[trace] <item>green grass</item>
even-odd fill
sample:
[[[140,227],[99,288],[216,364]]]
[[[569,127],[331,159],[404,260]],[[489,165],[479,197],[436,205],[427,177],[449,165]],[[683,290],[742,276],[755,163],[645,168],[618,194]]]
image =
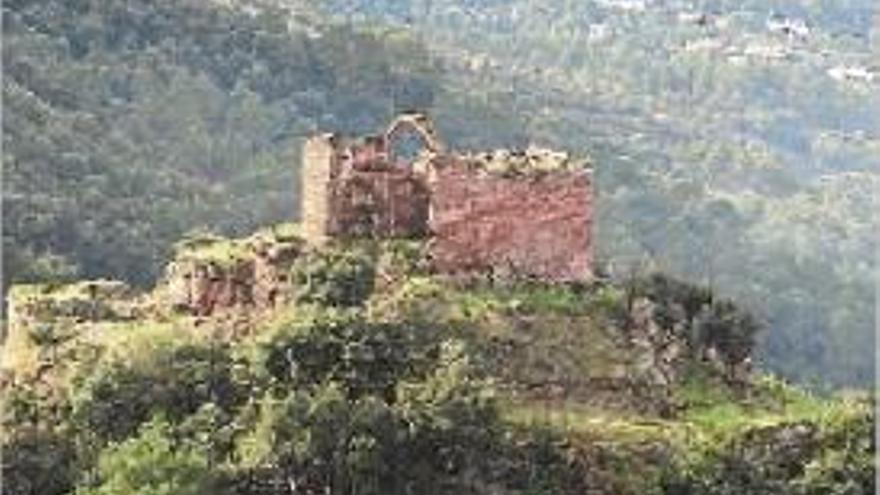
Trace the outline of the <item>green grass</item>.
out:
[[[227,238],[209,233],[194,233],[175,245],[175,255],[177,259],[211,263],[223,268],[230,268],[255,256],[254,247],[259,243],[282,244],[298,246],[306,244],[301,235],[301,229],[298,223],[289,222],[277,224],[257,231],[248,237],[240,238]]]
[[[543,425],[566,434],[587,435],[595,439],[625,443],[658,442],[682,447],[686,450],[704,445],[718,445],[749,430],[785,424],[808,422],[819,426],[836,424],[854,415],[865,414],[870,407],[858,397],[850,400],[819,398],[769,377],[760,377],[755,380],[754,388],[748,397],[737,398],[731,391],[718,386],[711,386],[706,382],[686,383],[680,392],[690,401],[681,416],[671,419],[660,419],[656,417],[609,410],[574,402],[508,401],[502,404],[502,415],[511,423],[523,425]]]
[[[502,416],[509,422],[519,425],[538,425],[550,428],[564,434],[588,437],[591,441],[610,442],[625,444],[639,444],[647,442],[657,442],[668,443],[682,440],[688,435],[685,431],[687,425],[651,417],[608,410],[572,402],[562,403],[510,402],[502,406]]]
[[[807,422],[821,426],[835,422],[850,415],[864,413],[863,408],[850,401],[814,396],[809,392],[789,385],[771,376],[757,376],[748,391],[738,395],[731,389],[707,379],[705,374],[695,371],[686,381],[678,392],[686,407],[679,421],[693,426],[704,442],[720,444],[748,430],[787,424]]]
[[[287,222],[274,225],[257,233],[256,235],[267,234],[273,239],[278,242],[295,242],[302,241],[302,229],[299,223],[293,222]]]
[[[522,283],[507,287],[495,287],[483,286],[471,289],[466,289],[459,292],[463,302],[475,307],[477,302],[482,302],[482,306],[492,306],[498,309],[502,309],[510,313],[523,314],[548,314],[571,315],[583,314],[587,311],[586,296],[567,286],[534,283],[534,284]]]
[[[230,267],[252,256],[250,248],[248,244],[240,240],[216,239],[209,241],[205,241],[194,244],[187,244],[182,250],[178,251],[177,259],[185,259],[215,263],[223,267]]]

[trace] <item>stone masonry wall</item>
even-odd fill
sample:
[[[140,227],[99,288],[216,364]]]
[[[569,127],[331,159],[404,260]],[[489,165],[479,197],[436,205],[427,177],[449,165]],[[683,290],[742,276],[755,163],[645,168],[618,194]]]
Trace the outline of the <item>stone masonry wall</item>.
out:
[[[534,148],[467,155],[445,152],[429,120],[422,114],[404,114],[396,119],[385,133],[356,140],[338,138],[328,134],[308,139],[304,152],[302,206],[304,234],[312,243],[331,237],[371,237],[375,238],[432,237],[432,264],[437,271],[450,273],[472,271],[531,276],[556,281],[589,279],[592,275],[592,176],[590,171],[563,153]],[[421,137],[424,152],[410,164],[398,159],[391,152],[398,136],[408,130]]]
[[[334,174],[337,163],[336,141],[332,135],[325,134],[311,137],[306,141],[303,151],[302,188],[300,192],[303,233],[308,238],[314,241],[323,240],[327,234],[327,228],[330,216],[330,204],[329,200],[331,179]]]
[[[584,280],[592,277],[592,177],[588,171],[550,171],[513,177],[491,172],[453,158],[435,161],[430,180],[431,197],[430,230],[434,238],[432,253],[434,268],[445,272],[472,271],[488,271],[509,275],[526,275],[555,280]]]
[[[246,308],[258,310],[269,309],[288,296],[291,289],[289,269],[302,250],[298,242],[272,241],[258,238],[242,241],[245,245],[238,258],[221,260],[208,258],[193,251],[178,253],[174,261],[168,264],[163,279],[164,305],[178,312],[198,316],[206,316],[232,309],[239,310]]]
[[[427,223],[428,196],[423,177],[407,164],[390,164],[385,139],[378,136],[369,137],[365,142],[353,143],[328,135],[313,137],[306,142],[304,153],[302,204],[304,233],[308,239],[319,242],[329,237],[421,237],[425,235]]]
[[[352,170],[343,179],[333,182],[330,202],[332,210],[332,214],[327,231],[332,235],[384,238],[391,237],[421,237],[425,235],[428,215],[428,193],[423,181],[414,175],[411,169],[390,167],[386,169],[374,170]]]

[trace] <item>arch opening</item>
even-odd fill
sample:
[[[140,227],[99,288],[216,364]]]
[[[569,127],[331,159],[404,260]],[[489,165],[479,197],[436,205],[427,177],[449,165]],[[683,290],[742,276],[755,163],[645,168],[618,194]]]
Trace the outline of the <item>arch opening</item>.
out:
[[[423,150],[433,154],[441,152],[441,145],[437,137],[433,124],[426,115],[418,113],[402,115],[395,119],[383,136],[390,163],[395,164],[401,163],[410,164],[420,155]]]

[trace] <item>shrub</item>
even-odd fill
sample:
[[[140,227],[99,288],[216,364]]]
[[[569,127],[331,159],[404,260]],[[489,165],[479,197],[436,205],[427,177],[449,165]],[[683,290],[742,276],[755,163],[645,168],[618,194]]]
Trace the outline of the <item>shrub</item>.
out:
[[[359,306],[372,294],[375,283],[376,270],[374,257],[365,250],[353,249],[347,250],[327,249],[320,252],[313,252],[297,260],[292,269],[293,278],[299,287],[297,298],[300,302],[315,303],[327,306]]]
[[[656,274],[635,283],[635,295],[646,297],[656,304],[655,317],[663,328],[671,329],[676,327],[678,323],[684,323],[682,336],[689,343],[692,350],[698,351],[713,348],[718,351],[726,364],[733,365],[741,362],[750,356],[755,345],[755,337],[762,327],[754,316],[738,307],[730,300],[717,298],[709,289],[682,282],[660,274]]]
[[[741,362],[750,356],[755,344],[755,336],[761,327],[752,315],[739,309],[731,301],[723,300],[704,307],[692,322],[695,343],[698,348],[714,348],[718,350],[722,358],[729,366]]]
[[[11,433],[6,430],[1,448],[3,453],[2,472],[2,486],[4,495],[58,495],[70,493],[77,474],[75,463],[75,447],[71,438],[59,433],[33,428],[27,428]]]
[[[121,443],[112,445],[101,452],[98,463],[98,483],[94,486],[81,486],[77,491],[77,495],[116,495],[120,494],[143,495],[184,495],[219,494],[223,493],[217,474],[213,474],[205,455],[181,445],[173,438],[171,425],[163,419],[155,418],[141,427],[137,435]]]
[[[164,414],[171,420],[179,420],[196,411],[205,403],[212,402],[228,408],[239,400],[240,396],[231,378],[231,360],[228,350],[221,346],[215,347],[204,344],[173,343],[156,349],[148,350],[136,360],[127,362],[117,358],[100,361],[95,369],[86,370],[87,374],[76,381],[72,396],[73,419],[79,429],[92,435],[99,447],[107,441],[123,439],[133,434],[141,424],[155,414]]]
[[[339,383],[348,397],[355,398],[369,394],[390,397],[397,382],[407,377],[424,373],[432,355],[436,354],[436,344],[431,343],[435,329],[420,328],[404,323],[370,323],[361,319],[342,316],[289,324],[266,338],[260,345],[260,366],[277,383],[299,386],[333,381]]]

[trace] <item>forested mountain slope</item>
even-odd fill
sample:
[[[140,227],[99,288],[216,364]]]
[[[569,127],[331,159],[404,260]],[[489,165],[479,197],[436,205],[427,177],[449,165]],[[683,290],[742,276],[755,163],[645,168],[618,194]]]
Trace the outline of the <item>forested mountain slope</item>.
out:
[[[299,138],[320,129],[368,128],[388,117],[397,107],[429,106],[434,88],[430,76],[435,71],[421,46],[405,37],[391,38],[384,33],[328,24],[306,11],[266,7],[248,10],[202,1],[101,1],[52,1],[5,1],[3,6],[4,116],[4,253],[7,279],[25,280],[76,271],[85,276],[112,275],[143,283],[152,281],[171,244],[185,231],[201,225],[223,232],[248,231],[268,221],[295,216]]]
[[[878,142],[877,22],[872,2],[811,3],[729,1],[690,5],[650,1],[552,2],[402,2],[4,1],[4,282],[73,276],[118,276],[141,284],[153,280],[174,239],[196,226],[231,233],[295,216],[299,138],[316,130],[371,132],[397,110],[416,107],[429,111],[452,146],[479,148],[536,142],[591,156],[597,167],[600,215],[597,233],[604,262],[617,277],[656,267],[706,284],[749,305],[770,324],[758,349],[762,365],[796,378],[828,384],[868,384],[873,378],[873,283]],[[805,20],[806,36],[795,22],[787,35],[774,27],[786,20]]]
[[[761,355],[766,366],[809,381],[864,384],[873,380],[874,286],[880,156],[880,16],[875,2],[727,1],[723,2],[633,1],[412,1],[396,2],[330,2],[326,8],[341,19],[381,21],[419,32],[454,70],[461,91],[474,91],[499,108],[506,108],[523,123],[523,138],[592,154],[597,164],[600,217],[598,232],[601,253],[619,275],[651,265],[732,294],[765,317],[772,330],[765,335]]]

